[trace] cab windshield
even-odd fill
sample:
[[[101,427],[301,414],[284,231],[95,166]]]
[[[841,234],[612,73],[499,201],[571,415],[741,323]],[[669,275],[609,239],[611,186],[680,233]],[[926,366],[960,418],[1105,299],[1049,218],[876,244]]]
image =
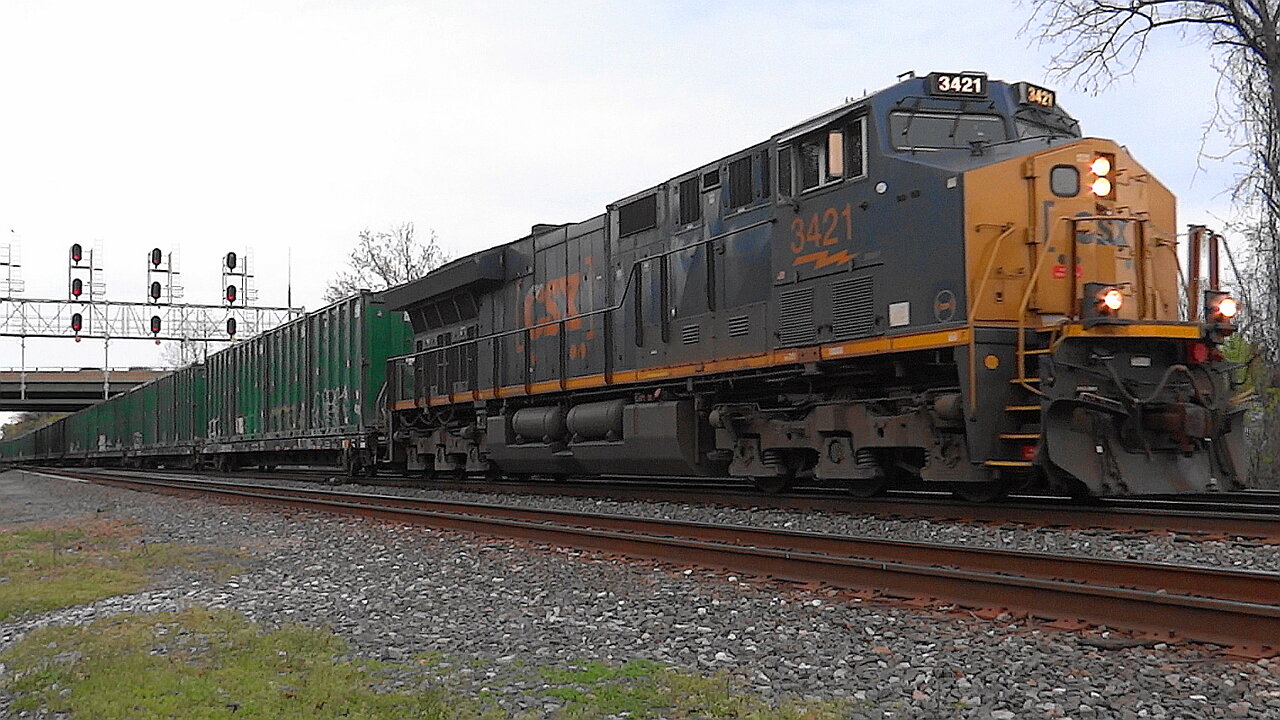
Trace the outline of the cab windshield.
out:
[[[920,151],[933,151],[949,149],[972,149],[974,143],[987,144],[1002,142],[1009,139],[1004,118],[999,115],[895,111],[889,115],[889,128],[894,147],[899,150]]]

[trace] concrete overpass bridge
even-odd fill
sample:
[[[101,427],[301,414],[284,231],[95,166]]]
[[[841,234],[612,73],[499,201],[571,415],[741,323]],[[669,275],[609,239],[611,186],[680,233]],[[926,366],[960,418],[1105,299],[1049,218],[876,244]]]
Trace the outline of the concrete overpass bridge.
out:
[[[0,411],[13,411],[68,412],[78,410],[128,390],[133,387],[170,373],[172,369],[131,367],[123,368],[30,368],[23,369],[0,368]]]

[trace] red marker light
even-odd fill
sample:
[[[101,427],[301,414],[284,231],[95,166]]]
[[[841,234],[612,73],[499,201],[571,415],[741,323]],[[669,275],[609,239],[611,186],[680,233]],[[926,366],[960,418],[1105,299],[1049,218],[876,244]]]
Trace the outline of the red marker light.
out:
[[[1208,344],[1200,342],[1193,342],[1188,344],[1187,349],[1187,357],[1189,362],[1193,364],[1202,364],[1208,361],[1210,356],[1210,349]]]

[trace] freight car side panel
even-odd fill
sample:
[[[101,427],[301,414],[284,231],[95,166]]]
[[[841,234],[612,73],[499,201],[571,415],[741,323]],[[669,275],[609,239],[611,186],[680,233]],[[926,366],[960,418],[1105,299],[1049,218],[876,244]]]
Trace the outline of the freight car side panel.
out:
[[[210,452],[310,449],[339,449],[337,439],[367,433],[382,420],[377,400],[386,377],[386,357],[409,350],[410,329],[401,312],[388,312],[368,292],[342,300],[255,338],[251,338],[209,358],[207,389],[209,399]]]

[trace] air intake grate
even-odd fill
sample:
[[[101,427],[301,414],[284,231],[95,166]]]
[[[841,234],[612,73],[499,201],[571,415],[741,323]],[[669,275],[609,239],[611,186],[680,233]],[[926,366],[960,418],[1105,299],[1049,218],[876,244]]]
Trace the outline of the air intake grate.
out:
[[[813,287],[807,287],[780,294],[778,305],[778,328],[777,332],[780,344],[784,346],[808,343],[816,341],[816,331],[813,314]]]
[[[867,336],[873,334],[875,327],[875,315],[874,286],[872,277],[864,277],[849,280],[832,285],[832,325],[835,338],[842,339]]]
[[[688,345],[700,343],[700,325],[696,324],[684,325],[681,330],[681,339],[683,344]]]
[[[749,316],[742,315],[728,318],[727,323],[727,331],[729,337],[742,337],[748,335],[750,330],[750,323]]]

